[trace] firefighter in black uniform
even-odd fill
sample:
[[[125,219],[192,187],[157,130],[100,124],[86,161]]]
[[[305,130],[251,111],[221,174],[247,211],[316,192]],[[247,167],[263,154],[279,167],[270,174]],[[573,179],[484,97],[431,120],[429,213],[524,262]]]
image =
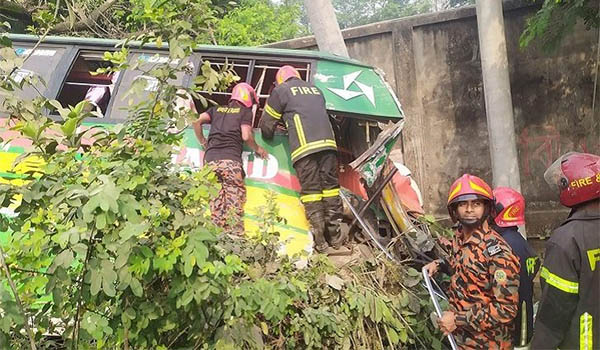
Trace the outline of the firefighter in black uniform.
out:
[[[513,345],[517,348],[523,348],[527,346],[533,334],[533,281],[540,267],[540,261],[535,253],[526,240],[518,230],[518,225],[525,225],[525,199],[519,192],[511,188],[505,187],[497,187],[493,192],[496,205],[496,215],[493,227],[509,245],[514,253],[520,259],[519,308],[514,321],[513,336]]]
[[[343,246],[345,238],[340,229],[342,217],[342,204],[339,195],[337,148],[334,133],[325,106],[325,100],[320,90],[313,85],[300,79],[300,75],[296,69],[290,66],[282,66],[276,74],[276,85],[267,101],[261,118],[260,127],[264,139],[271,139],[278,124],[284,124],[287,129],[292,162],[297,174],[301,187],[301,198],[314,237],[315,249],[319,252],[333,254],[346,252]]]
[[[573,209],[565,222],[555,230],[547,244],[545,259],[541,270],[542,288],[542,297],[536,319],[531,349],[572,349],[585,350],[600,349],[600,157],[592,154],[570,152],[559,158],[544,174],[546,181],[553,186],[557,186],[560,192],[560,203]]]

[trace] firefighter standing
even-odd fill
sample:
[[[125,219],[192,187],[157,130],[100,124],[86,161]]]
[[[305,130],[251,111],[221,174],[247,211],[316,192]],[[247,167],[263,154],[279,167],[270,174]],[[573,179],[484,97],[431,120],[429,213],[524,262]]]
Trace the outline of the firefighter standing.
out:
[[[560,192],[560,203],[573,209],[564,223],[555,230],[548,242],[543,266],[541,270],[542,288],[542,296],[537,314],[531,349],[572,349],[585,350],[600,349],[600,157],[596,155],[571,152],[562,156],[546,170],[544,177],[551,186],[556,186]]]
[[[517,315],[514,321],[513,344],[517,347],[525,347],[529,342],[533,334],[533,280],[539,270],[540,262],[536,255],[526,240],[518,230],[518,225],[525,225],[525,200],[519,192],[511,188],[505,187],[497,187],[493,192],[496,203],[496,215],[494,230],[498,232],[510,246],[514,254],[519,258],[520,266],[519,301],[519,307]]]
[[[445,262],[437,260],[426,265],[430,275],[435,274],[439,268],[451,275],[450,286],[447,293],[451,311],[445,311],[438,321],[439,326],[445,334],[452,333],[461,349],[512,349],[512,334],[513,320],[518,312],[519,261],[503,238],[489,226],[488,221],[493,216],[494,208],[492,190],[483,180],[473,175],[465,174],[452,184],[448,200],[448,210],[452,220],[460,224],[449,248],[449,261]]]
[[[301,198],[314,238],[315,248],[318,252],[333,253],[343,253],[344,236],[339,227],[342,219],[342,205],[339,193],[337,147],[333,130],[325,106],[325,100],[320,90],[313,85],[300,79],[300,75],[296,69],[290,66],[282,66],[276,74],[276,85],[266,103],[260,124],[263,138],[271,139],[278,124],[283,124],[287,128],[292,162],[297,174],[301,187]]]
[[[249,84],[242,83],[235,85],[228,106],[213,107],[201,114],[193,126],[197,138],[205,150],[204,163],[213,167],[221,187],[220,191],[217,197],[211,200],[211,214],[213,222],[227,231],[239,235],[244,234],[243,213],[243,207],[246,200],[246,191],[244,183],[244,173],[241,156],[244,142],[260,157],[264,158],[269,155],[264,149],[255,143],[252,132],[252,105],[258,102],[255,91]],[[207,141],[203,134],[202,124],[212,124]]]

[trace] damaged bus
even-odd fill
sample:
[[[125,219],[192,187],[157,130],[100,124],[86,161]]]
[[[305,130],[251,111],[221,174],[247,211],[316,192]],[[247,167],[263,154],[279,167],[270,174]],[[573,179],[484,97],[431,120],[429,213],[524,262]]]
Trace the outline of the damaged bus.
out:
[[[263,107],[273,87],[277,70],[284,65],[294,66],[305,80],[312,82],[323,92],[337,139],[340,171],[340,185],[357,206],[364,202],[375,209],[368,212],[361,210],[373,235],[383,242],[395,233],[402,232],[408,224],[406,213],[422,213],[422,201],[418,189],[410,178],[410,172],[399,163],[388,160],[388,154],[399,135],[404,116],[399,102],[392,89],[385,81],[382,73],[373,67],[354,60],[314,51],[212,46],[200,46],[189,59],[191,70],[176,77],[173,84],[185,87],[190,86],[204,61],[208,61],[216,70],[228,63],[241,80],[255,87],[260,101],[253,125],[257,128]],[[85,99],[90,100],[99,111],[98,116],[85,121],[86,126],[105,126],[123,122],[126,115],[127,100],[123,98],[136,79],[148,79],[138,70],[127,70],[112,74],[90,74],[97,69],[111,64],[103,60],[103,52],[116,50],[117,41],[113,40],[59,37],[48,37],[36,48],[37,37],[25,35],[9,35],[18,56],[31,56],[13,76],[16,80],[30,74],[38,74],[46,84],[40,91],[46,98],[58,100],[63,106],[74,105]],[[291,254],[305,250],[311,250],[312,240],[299,196],[300,186],[290,159],[287,135],[282,131],[269,141],[262,140],[259,129],[254,129],[256,141],[269,152],[268,160],[257,157],[248,149],[244,149],[243,158],[246,175],[247,201],[245,208],[245,229],[251,232],[257,228],[260,207],[265,205],[267,191],[274,191],[281,215],[286,220],[278,228],[283,239],[288,241],[286,250]],[[11,139],[10,131],[3,131],[2,139],[11,141],[4,143],[0,152],[0,182],[18,184],[23,178],[23,169],[13,169],[13,161],[29,147],[20,139]],[[173,155],[174,162],[200,168],[203,163],[203,150],[195,137],[192,129],[188,127],[178,153]],[[168,50],[145,46],[130,50],[129,60],[139,60],[152,64],[168,59]],[[379,154],[384,164],[371,165],[365,168],[371,175],[368,179],[358,170],[360,161]],[[204,96],[219,104],[226,104],[231,94],[231,86],[229,90]],[[22,98],[32,98],[37,91],[25,89],[21,93]],[[357,226],[351,212],[346,210],[348,226]],[[388,129],[385,140],[378,136],[383,129]],[[201,103],[195,103],[199,113],[204,109]],[[148,80],[146,89],[152,89],[152,81]]]

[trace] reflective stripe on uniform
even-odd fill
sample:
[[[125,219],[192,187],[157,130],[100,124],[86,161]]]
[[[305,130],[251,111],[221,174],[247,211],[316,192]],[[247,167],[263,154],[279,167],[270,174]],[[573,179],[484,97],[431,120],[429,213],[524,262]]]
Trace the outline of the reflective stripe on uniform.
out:
[[[336,189],[323,190],[322,193],[323,198],[325,198],[339,196],[340,189],[338,188],[334,188]]]
[[[264,110],[271,116],[276,119],[280,119],[282,115],[282,114],[277,112],[277,111],[267,104],[266,103]]]
[[[309,202],[313,202],[322,200],[322,194],[310,194],[306,195],[302,195],[300,198],[303,203]]]
[[[593,350],[593,326],[592,317],[589,313],[585,312],[580,317],[580,350]]]
[[[332,147],[337,149],[337,146],[335,140],[329,139],[325,139],[327,140],[321,140],[308,143],[296,149],[291,155],[292,160],[293,160],[302,154],[308,151],[316,149],[323,147]]]
[[[302,146],[306,145],[306,139],[300,117],[298,114],[294,114],[294,121],[296,128],[298,136],[298,138],[300,146]]]
[[[545,279],[545,282],[560,290],[565,292],[574,294],[578,294],[578,289],[579,285],[577,282],[573,282],[562,278],[550,272],[546,267],[542,267],[541,272],[541,277]]]

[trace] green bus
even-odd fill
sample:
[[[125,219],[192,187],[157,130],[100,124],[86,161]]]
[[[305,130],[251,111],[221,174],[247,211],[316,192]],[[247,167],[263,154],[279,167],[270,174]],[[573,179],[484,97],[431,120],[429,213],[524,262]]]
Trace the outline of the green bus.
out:
[[[375,141],[380,130],[377,124],[402,121],[404,116],[400,103],[380,71],[358,61],[316,51],[309,51],[240,47],[201,46],[189,58],[189,70],[177,76],[173,84],[184,87],[190,86],[202,63],[208,60],[215,69],[229,63],[241,79],[256,88],[260,103],[253,123],[256,128],[266,100],[274,84],[275,74],[282,65],[293,65],[301,74],[302,78],[313,83],[323,91],[326,103],[336,134],[339,152],[341,186],[366,199],[366,192],[359,180],[359,174],[348,165]],[[92,101],[102,116],[84,121],[86,126],[94,126],[121,123],[126,117],[127,102],[124,96],[135,79],[147,79],[146,90],[153,90],[152,78],[143,75],[141,70],[126,70],[112,75],[90,74],[100,67],[106,67],[109,63],[103,60],[104,51],[116,51],[117,40],[64,37],[48,37],[31,53],[39,37],[26,35],[10,35],[17,56],[31,55],[21,68],[14,72],[13,78],[17,80],[31,74],[38,74],[46,84],[38,89],[46,97],[72,106],[85,99]],[[257,157],[248,149],[244,150],[243,157],[248,198],[245,208],[245,223],[247,231],[252,231],[257,225],[257,208],[265,204],[265,192],[271,190],[277,193],[277,203],[286,222],[279,227],[283,239],[289,239],[287,250],[291,254],[311,247],[312,241],[299,197],[299,183],[290,160],[287,137],[284,133],[277,134],[273,140],[264,141],[257,128],[256,141],[270,153],[268,160]],[[0,182],[21,184],[24,171],[35,169],[36,164],[28,164],[25,169],[14,169],[13,161],[30,146],[5,128],[6,115],[1,116],[2,138],[10,141],[0,146]],[[202,166],[204,152],[189,127],[177,152],[173,157],[174,162],[196,168]],[[139,60],[149,65],[169,61],[168,49],[149,46],[131,47],[128,60]],[[231,95],[231,90],[211,94],[208,98],[220,104],[225,104]],[[33,98],[37,92],[32,89],[25,89],[20,92],[22,98]],[[394,194],[387,193],[387,199],[393,211]],[[196,103],[198,111],[202,112],[202,104]],[[413,198],[419,193],[409,193]],[[404,191],[398,188],[393,192]]]

